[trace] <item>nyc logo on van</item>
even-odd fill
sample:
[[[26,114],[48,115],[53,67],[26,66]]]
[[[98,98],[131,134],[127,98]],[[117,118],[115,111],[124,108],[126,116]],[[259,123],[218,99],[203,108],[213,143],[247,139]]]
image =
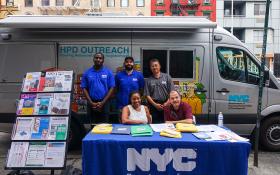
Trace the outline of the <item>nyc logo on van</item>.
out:
[[[229,103],[234,103],[243,104],[248,103],[250,99],[249,95],[229,95],[228,98]]]
[[[196,168],[197,162],[196,164],[197,154],[195,149],[186,149],[180,148],[176,149],[168,148],[164,149],[164,150],[163,154],[160,154],[158,148],[151,148],[153,149],[146,148],[142,148],[140,152],[133,148],[128,148],[127,151],[127,171],[131,172],[132,173],[135,171],[137,166],[141,171],[147,172],[151,171],[151,163],[153,162],[156,166],[158,172],[164,172],[166,171],[166,167],[172,162],[172,167],[175,171],[179,171],[188,172],[192,171]],[[183,161],[183,160],[187,160],[188,161]]]

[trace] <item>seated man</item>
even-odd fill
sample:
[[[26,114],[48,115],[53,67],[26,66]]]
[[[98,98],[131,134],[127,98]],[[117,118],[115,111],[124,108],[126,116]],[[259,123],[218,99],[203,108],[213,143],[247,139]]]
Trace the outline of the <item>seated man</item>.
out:
[[[191,106],[186,103],[181,101],[181,97],[179,93],[176,91],[172,90],[169,95],[169,105],[165,106],[164,109],[164,119],[166,123],[174,123],[172,124],[180,123],[187,123],[191,124],[193,123],[192,116],[192,110]]]

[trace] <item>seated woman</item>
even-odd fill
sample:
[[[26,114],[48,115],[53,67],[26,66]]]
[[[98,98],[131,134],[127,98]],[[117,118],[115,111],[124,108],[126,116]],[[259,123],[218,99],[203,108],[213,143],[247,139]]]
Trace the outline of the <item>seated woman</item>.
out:
[[[132,92],[129,97],[130,101],[130,104],[126,106],[122,109],[122,123],[125,124],[144,124],[151,123],[152,120],[151,117],[150,113],[147,107],[143,105],[141,105],[141,96],[139,92]]]
[[[179,93],[176,91],[174,90],[170,92],[169,97],[169,103],[168,105],[164,107],[164,118],[166,123],[174,123],[172,124],[181,123],[187,123],[192,124],[193,122],[192,117],[193,119],[192,110],[191,106],[186,103],[181,101],[181,97]]]

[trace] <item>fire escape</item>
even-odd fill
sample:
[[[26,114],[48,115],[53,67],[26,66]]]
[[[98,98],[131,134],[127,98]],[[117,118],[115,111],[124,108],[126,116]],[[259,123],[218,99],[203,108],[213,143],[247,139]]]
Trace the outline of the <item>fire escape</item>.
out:
[[[180,3],[180,0],[171,0],[170,9],[170,10],[172,14],[172,15],[177,16],[181,16],[179,15],[186,16],[187,16],[187,10],[196,10],[200,4],[198,1],[199,0],[188,0],[188,1],[184,3]]]

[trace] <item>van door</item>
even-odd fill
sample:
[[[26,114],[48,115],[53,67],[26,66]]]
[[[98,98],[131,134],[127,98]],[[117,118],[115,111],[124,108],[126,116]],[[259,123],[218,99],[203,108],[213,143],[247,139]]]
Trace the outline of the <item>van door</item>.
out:
[[[224,116],[224,122],[226,126],[240,134],[245,135],[249,135],[254,128],[256,121],[257,108],[258,98],[258,93],[259,91],[258,86],[260,71],[260,67],[252,55],[248,54],[244,48],[239,48],[235,46],[225,45],[216,45],[214,48],[215,51],[213,57],[213,62],[214,86],[213,90],[215,105],[215,117],[211,120],[217,122],[217,117],[216,117],[219,112],[222,112]],[[264,88],[263,99],[267,99],[266,94],[267,88]],[[266,106],[267,102],[266,100],[263,100],[263,106]]]
[[[0,46],[0,123],[7,123],[14,122],[14,118],[16,110],[16,99],[18,99],[21,88],[22,81],[26,72],[31,72],[40,71],[44,69],[56,66],[56,43],[1,43]]]

